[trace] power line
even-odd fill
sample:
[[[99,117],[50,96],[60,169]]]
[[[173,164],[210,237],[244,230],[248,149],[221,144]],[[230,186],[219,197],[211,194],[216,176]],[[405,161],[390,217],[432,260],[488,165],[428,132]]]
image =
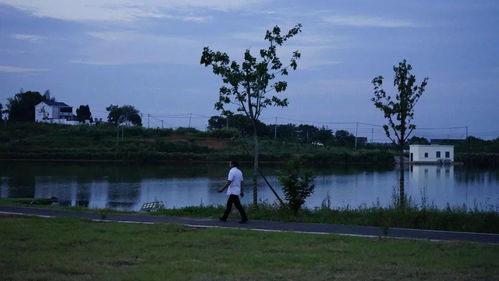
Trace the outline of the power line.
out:
[[[356,135],[369,136],[372,140],[376,136],[384,136],[383,124],[375,124],[367,122],[356,122],[352,121],[340,122],[313,120],[309,120],[294,118],[283,116],[276,116],[272,117],[264,117],[259,120],[272,120],[271,122],[267,122],[269,126],[274,126],[274,136],[279,125],[285,125],[284,121],[291,121],[291,123],[333,125],[334,131],[343,130],[352,132],[356,130]],[[169,126],[176,127],[174,120],[189,119],[189,126],[195,126],[196,128],[205,127],[198,122],[193,123],[194,120],[209,120],[212,116],[200,113],[187,113],[165,114],[159,114],[143,113],[143,116],[149,115],[148,127],[152,125],[151,122],[155,122],[163,128],[166,120],[172,120]],[[451,126],[447,127],[416,127],[412,134],[429,138],[466,138],[465,130],[468,126]],[[499,134],[499,130],[485,130],[481,131],[471,131],[469,135],[495,137]],[[100,115],[110,112],[101,110],[91,110],[96,115]],[[278,124],[277,119],[283,123]]]

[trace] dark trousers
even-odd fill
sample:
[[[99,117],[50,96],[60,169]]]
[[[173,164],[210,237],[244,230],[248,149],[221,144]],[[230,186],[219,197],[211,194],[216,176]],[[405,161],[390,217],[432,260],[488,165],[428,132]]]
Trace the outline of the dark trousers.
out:
[[[245,211],[242,206],[238,195],[230,195],[228,199],[225,211],[222,218],[227,219],[231,211],[232,207],[232,204],[234,204],[236,208],[239,212],[242,220],[247,220],[247,217]]]

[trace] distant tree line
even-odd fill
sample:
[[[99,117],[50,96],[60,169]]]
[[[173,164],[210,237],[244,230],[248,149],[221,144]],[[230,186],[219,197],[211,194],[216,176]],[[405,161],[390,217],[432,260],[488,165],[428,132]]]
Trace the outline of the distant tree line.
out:
[[[478,152],[483,153],[499,153],[499,138],[491,140],[485,140],[472,136],[465,139],[439,139],[437,143],[434,142],[434,140],[431,141],[423,137],[419,137],[413,136],[408,142],[408,144],[431,144],[432,141],[434,145],[435,144],[450,145],[454,145],[455,152],[466,153],[474,153]]]
[[[318,127],[306,124],[280,124],[276,125],[270,124],[268,125],[258,120],[257,125],[258,135],[265,138],[274,138],[287,141],[303,143],[313,143],[317,144],[354,147],[355,143],[355,136],[345,130],[338,130],[334,132],[330,129],[325,127]],[[212,116],[208,121],[208,131],[225,128],[232,128],[237,130],[245,137],[250,137],[253,133],[253,128],[247,117],[241,114],[236,114],[228,117],[218,116]],[[358,138],[358,146],[362,146],[366,144],[365,138]]]

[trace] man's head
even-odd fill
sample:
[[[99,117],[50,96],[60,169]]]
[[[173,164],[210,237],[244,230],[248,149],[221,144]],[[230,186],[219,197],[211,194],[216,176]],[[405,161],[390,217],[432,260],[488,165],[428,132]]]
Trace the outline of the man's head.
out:
[[[238,161],[234,160],[230,160],[229,162],[229,166],[232,168],[233,167],[239,167],[239,165]]]

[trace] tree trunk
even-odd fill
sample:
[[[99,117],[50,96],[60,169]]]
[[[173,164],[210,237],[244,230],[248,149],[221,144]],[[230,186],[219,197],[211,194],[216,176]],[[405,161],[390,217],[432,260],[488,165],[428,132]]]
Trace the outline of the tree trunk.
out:
[[[401,145],[399,153],[399,159],[400,171],[399,178],[400,182],[399,189],[399,205],[401,208],[405,207],[405,192],[404,183],[405,185],[404,176],[404,147],[405,146]]]
[[[254,157],[253,184],[253,204],[256,208],[257,207],[258,201],[257,189],[258,185],[257,186],[258,168],[259,148],[258,141],[257,130],[255,125],[253,129],[254,147]]]

